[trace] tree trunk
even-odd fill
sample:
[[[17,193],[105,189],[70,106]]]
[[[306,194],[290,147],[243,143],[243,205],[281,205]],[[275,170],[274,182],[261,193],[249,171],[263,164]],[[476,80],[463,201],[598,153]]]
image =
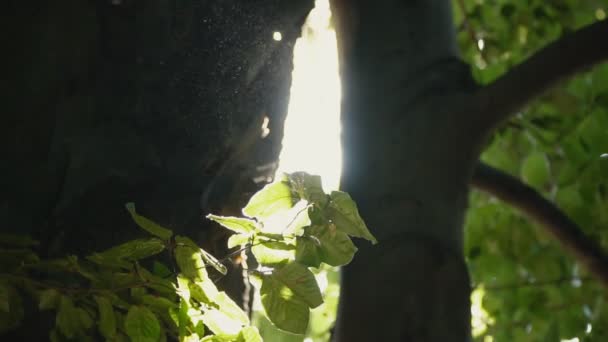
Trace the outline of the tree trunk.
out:
[[[376,247],[362,244],[354,262],[344,269],[342,291],[336,337],[337,341],[467,341],[470,337],[469,280],[462,252],[462,227],[467,198],[467,185],[478,155],[478,140],[467,136],[459,115],[465,103],[464,99],[474,87],[467,68],[458,59],[449,1],[442,0],[412,0],[344,1],[334,0],[332,4],[340,43],[344,98],[342,118],[343,122],[344,170],[342,188],[353,196],[367,224],[380,241]]]

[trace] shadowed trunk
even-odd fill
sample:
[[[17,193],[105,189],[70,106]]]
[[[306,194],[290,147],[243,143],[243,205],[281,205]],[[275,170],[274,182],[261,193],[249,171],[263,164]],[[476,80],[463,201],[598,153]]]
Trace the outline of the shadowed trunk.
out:
[[[381,243],[372,247],[363,244],[353,263],[345,267],[336,340],[341,341],[464,341],[469,339],[470,312],[468,275],[462,254],[462,227],[467,198],[467,183],[477,158],[477,142],[461,133],[459,112],[464,105],[463,100],[473,87],[467,68],[458,61],[449,2],[440,0],[424,1],[333,1],[341,50],[342,73],[344,88],[343,120],[344,170],[342,188],[353,196],[367,224]]]

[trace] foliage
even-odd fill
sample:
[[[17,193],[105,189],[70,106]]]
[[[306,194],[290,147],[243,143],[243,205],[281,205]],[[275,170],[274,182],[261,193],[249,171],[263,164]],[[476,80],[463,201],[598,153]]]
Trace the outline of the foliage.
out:
[[[166,340],[222,342],[226,341],[249,342],[262,341],[257,328],[250,326],[249,318],[227,294],[217,289],[209,274],[209,267],[223,275],[228,271],[223,264],[187,237],[180,236],[137,213],[133,204],[129,203],[126,207],[136,224],[152,236],[130,241],[83,258],[71,256],[60,259],[42,260],[33,252],[37,242],[22,236],[0,236],[0,261],[3,267],[0,276],[0,333],[19,327],[24,315],[23,295],[33,296],[40,311],[52,311],[55,315],[55,326],[50,333],[50,340],[56,341],[104,339],[108,341],[162,341]],[[207,216],[234,232],[228,243],[230,247],[250,248],[260,266],[255,270],[249,270],[260,291],[262,304],[271,322],[281,329],[297,334],[305,333],[308,325],[310,308],[319,307],[323,301],[320,288],[310,267],[319,268],[322,263],[337,266],[348,263],[357,251],[348,236],[359,236],[375,242],[359,215],[355,205],[347,194],[341,192],[323,193],[319,176],[297,173],[283,176],[254,195],[243,210],[247,218],[226,217],[211,215]],[[161,262],[164,251],[170,267]]]
[[[486,321],[486,330],[476,338],[483,340],[491,337],[495,341],[555,341],[577,337],[582,341],[608,341],[608,310],[605,304],[605,290],[574,262],[572,256],[565,254],[560,246],[525,218],[489,196],[473,192],[467,219],[465,251],[475,285],[483,291],[482,305],[490,319]],[[604,64],[557,86],[522,111],[497,133],[489,143],[482,157],[487,162],[519,177],[554,201],[585,230],[586,234],[608,248],[608,159],[601,156],[608,152],[608,65]],[[522,0],[476,1],[466,0],[464,16],[458,1],[454,1],[461,49],[472,67],[473,74],[481,84],[490,82],[546,44],[560,36],[604,17],[608,11],[608,4],[604,1],[578,1],[560,0],[551,2]],[[483,49],[479,49],[479,40],[483,40]]]
[[[285,174],[273,183],[266,186],[251,198],[242,212],[249,218],[225,217],[210,215],[208,217],[236,233],[228,241],[229,247],[240,246],[244,248],[250,247],[259,265],[257,270],[251,271],[252,281],[259,290],[262,305],[269,320],[280,329],[297,334],[303,334],[307,330],[310,314],[310,310],[320,306],[323,302],[320,289],[310,268],[318,268],[323,264],[334,266],[345,265],[351,261],[357,249],[351,241],[350,236],[361,237],[376,243],[374,238],[359,215],[355,204],[346,193],[338,191],[326,195],[322,190],[320,177],[301,173]]]

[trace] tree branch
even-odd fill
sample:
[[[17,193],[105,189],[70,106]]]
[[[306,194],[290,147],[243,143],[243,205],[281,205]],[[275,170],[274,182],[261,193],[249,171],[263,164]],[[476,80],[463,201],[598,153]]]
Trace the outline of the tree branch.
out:
[[[582,264],[606,286],[608,286],[608,255],[595,240],[588,238],[578,226],[557,207],[532,188],[514,177],[483,163],[479,163],[474,172],[471,183],[476,188],[490,194],[520,210],[543,227],[566,247],[578,260]]]
[[[479,89],[473,99],[482,105],[482,110],[472,121],[475,131],[484,135],[489,133],[504,120],[514,114],[528,102],[559,81],[583,69],[594,65],[608,59],[608,45],[604,41],[608,35],[608,20],[602,20],[561,38],[551,43],[492,83]]]

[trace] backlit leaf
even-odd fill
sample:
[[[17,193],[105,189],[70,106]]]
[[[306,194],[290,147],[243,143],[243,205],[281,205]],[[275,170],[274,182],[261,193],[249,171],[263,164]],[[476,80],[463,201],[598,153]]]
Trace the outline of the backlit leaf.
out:
[[[339,191],[333,191],[330,196],[331,200],[329,204],[329,207],[326,212],[328,217],[338,230],[342,231],[352,236],[364,238],[375,244],[377,241],[375,237],[371,234],[363,220],[360,216],[356,205],[349,195],[347,193]]]
[[[243,328],[239,334],[237,340],[237,342],[261,342],[263,341],[258,330],[255,326],[249,326],[244,328]]]
[[[236,335],[242,328],[242,323],[232,318],[222,311],[214,308],[212,308],[205,311],[202,317],[204,324],[215,334]]]
[[[220,216],[209,214],[207,218],[216,222],[220,224],[226,228],[240,234],[246,234],[254,232],[257,228],[257,223],[253,220],[245,218],[234,217],[226,216]]]
[[[264,241],[253,245],[251,250],[258,262],[263,265],[273,265],[282,264],[295,259],[295,246],[287,243],[275,241]]]
[[[233,248],[239,246],[243,246],[249,244],[251,240],[251,236],[246,234],[235,234],[230,236],[227,242],[227,247],[229,248]]]
[[[311,224],[311,221],[308,214],[310,206],[305,200],[301,200],[288,209],[280,212],[278,212],[264,220],[260,229],[264,233],[287,235],[297,235],[301,234],[301,229]]]
[[[314,203],[322,207],[327,203],[327,194],[323,191],[321,177],[317,175],[311,175],[305,172],[297,172],[289,175],[293,190],[297,193],[300,198],[304,199],[310,203]]]
[[[252,196],[245,208],[243,209],[243,213],[248,217],[253,217],[259,220],[267,218],[279,212],[292,208],[295,203],[299,201],[297,195],[292,192],[288,178],[285,175],[274,182],[269,184]]]
[[[242,325],[249,325],[249,317],[245,313],[226,293],[222,291],[215,297],[215,301],[221,311],[230,318],[238,322]]]
[[[306,302],[294,293],[291,289],[276,278],[272,276],[265,276],[262,281],[260,292],[261,301],[267,316],[272,323],[280,329],[296,334],[304,334],[307,328],[310,314],[310,309]]]
[[[306,267],[296,262],[292,262],[275,269],[270,277],[291,289],[295,295],[303,300],[310,308],[314,308],[322,304],[323,300],[316,280],[312,272]]]
[[[200,248],[189,238],[181,236],[176,236],[175,239],[176,245],[174,253],[176,261],[182,273],[186,276],[192,279],[197,280],[207,279],[208,277]]]
[[[348,264],[352,260],[357,249],[347,234],[341,231],[337,230],[333,224],[329,224],[325,226],[314,225],[306,229],[306,234],[304,237],[300,238],[298,244],[302,241],[310,241],[306,245],[310,246],[310,248],[316,247],[321,261],[332,266],[340,266]]]
[[[300,263],[304,265],[316,268],[320,266],[321,261],[320,248],[320,243],[316,237],[310,236],[297,237],[295,260]]]
[[[216,298],[219,292],[214,282],[209,279],[206,279],[202,281],[190,282],[189,284],[189,288],[191,296],[198,301],[204,303],[211,304],[215,303]]]

